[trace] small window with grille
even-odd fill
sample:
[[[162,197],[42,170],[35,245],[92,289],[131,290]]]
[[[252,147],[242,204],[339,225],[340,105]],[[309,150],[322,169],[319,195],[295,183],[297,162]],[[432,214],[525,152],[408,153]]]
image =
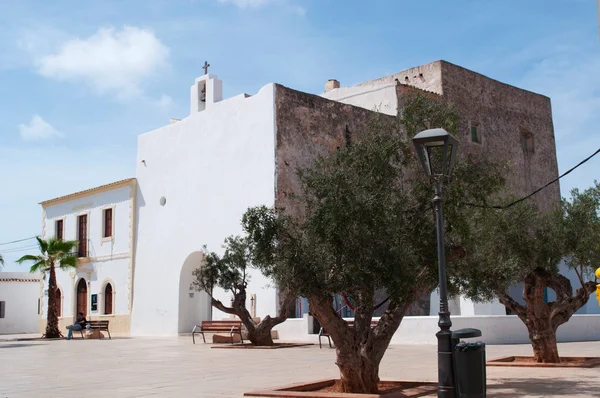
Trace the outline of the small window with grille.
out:
[[[534,141],[533,134],[527,131],[522,131],[521,134],[521,142],[524,154],[530,154],[534,153]]]
[[[471,120],[470,125],[470,129],[471,141],[477,143],[481,143],[481,131],[479,122]]]

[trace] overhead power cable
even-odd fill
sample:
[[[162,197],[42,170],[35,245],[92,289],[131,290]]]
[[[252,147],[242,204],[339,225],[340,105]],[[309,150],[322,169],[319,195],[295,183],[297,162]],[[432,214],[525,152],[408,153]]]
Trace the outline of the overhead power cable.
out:
[[[32,245],[28,246],[25,246],[12,248],[4,250],[3,249],[0,253],[1,254],[16,253],[28,250],[34,249],[38,247],[38,245]]]
[[[16,243],[23,242],[29,240],[37,238],[35,237],[37,236],[32,236],[34,237],[25,238],[8,242],[6,242],[0,243],[0,246],[2,246]]]
[[[526,196],[506,205],[502,206],[494,206],[480,205],[478,204],[465,202],[464,204],[470,206],[484,208],[491,208],[504,210],[509,208],[521,202],[526,200],[544,189],[558,181],[563,177],[567,175],[588,161],[599,153],[600,153],[600,148],[593,153],[593,154],[586,158],[570,169],[564,173]]]

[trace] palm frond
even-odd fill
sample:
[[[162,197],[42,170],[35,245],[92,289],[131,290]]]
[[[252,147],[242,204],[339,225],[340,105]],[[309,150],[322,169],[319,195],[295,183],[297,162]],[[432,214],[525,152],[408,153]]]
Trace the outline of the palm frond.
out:
[[[78,241],[72,241],[58,240],[60,241],[53,242],[53,246],[52,248],[54,253],[59,253],[57,252],[66,253],[71,253],[75,251],[79,243]]]
[[[4,264],[4,260],[1,254],[0,256],[0,264],[4,265],[2,264]]]
[[[73,256],[68,256],[61,258],[58,264],[60,269],[76,268],[77,266],[77,257]]]
[[[35,263],[30,267],[30,273],[43,272],[47,271],[46,270],[46,262],[44,261],[39,261]]]
[[[15,261],[19,264],[21,264],[24,262],[33,262],[44,261],[45,259],[43,256],[39,255],[25,255]]]
[[[36,236],[36,239],[38,243],[39,248],[41,253],[46,253],[48,250],[48,242],[38,236]]]

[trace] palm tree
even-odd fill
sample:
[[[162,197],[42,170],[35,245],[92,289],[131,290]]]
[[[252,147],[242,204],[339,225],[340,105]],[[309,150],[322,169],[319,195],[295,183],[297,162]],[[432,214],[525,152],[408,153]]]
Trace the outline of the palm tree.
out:
[[[47,240],[36,237],[39,246],[40,254],[36,255],[26,255],[17,260],[17,263],[32,262],[33,264],[30,269],[31,273],[40,272],[49,272],[48,305],[47,322],[45,338],[56,338],[61,336],[58,326],[58,315],[56,305],[56,297],[57,285],[55,268],[66,269],[77,267],[77,258],[73,253],[78,245],[78,241],[66,241],[55,238],[51,238]]]
[[[4,264],[4,260],[1,254],[0,257],[0,270]]]

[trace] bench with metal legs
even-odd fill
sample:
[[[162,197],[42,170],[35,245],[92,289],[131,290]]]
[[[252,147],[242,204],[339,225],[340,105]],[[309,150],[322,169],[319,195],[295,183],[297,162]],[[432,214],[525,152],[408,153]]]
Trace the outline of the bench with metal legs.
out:
[[[202,321],[201,325],[195,325],[192,331],[193,344],[195,344],[195,334],[201,334],[203,338],[203,342],[206,344],[205,333],[229,333],[231,339],[231,343],[234,344],[234,335],[239,335],[242,343],[243,343],[242,330],[242,325],[241,321],[234,321]]]

